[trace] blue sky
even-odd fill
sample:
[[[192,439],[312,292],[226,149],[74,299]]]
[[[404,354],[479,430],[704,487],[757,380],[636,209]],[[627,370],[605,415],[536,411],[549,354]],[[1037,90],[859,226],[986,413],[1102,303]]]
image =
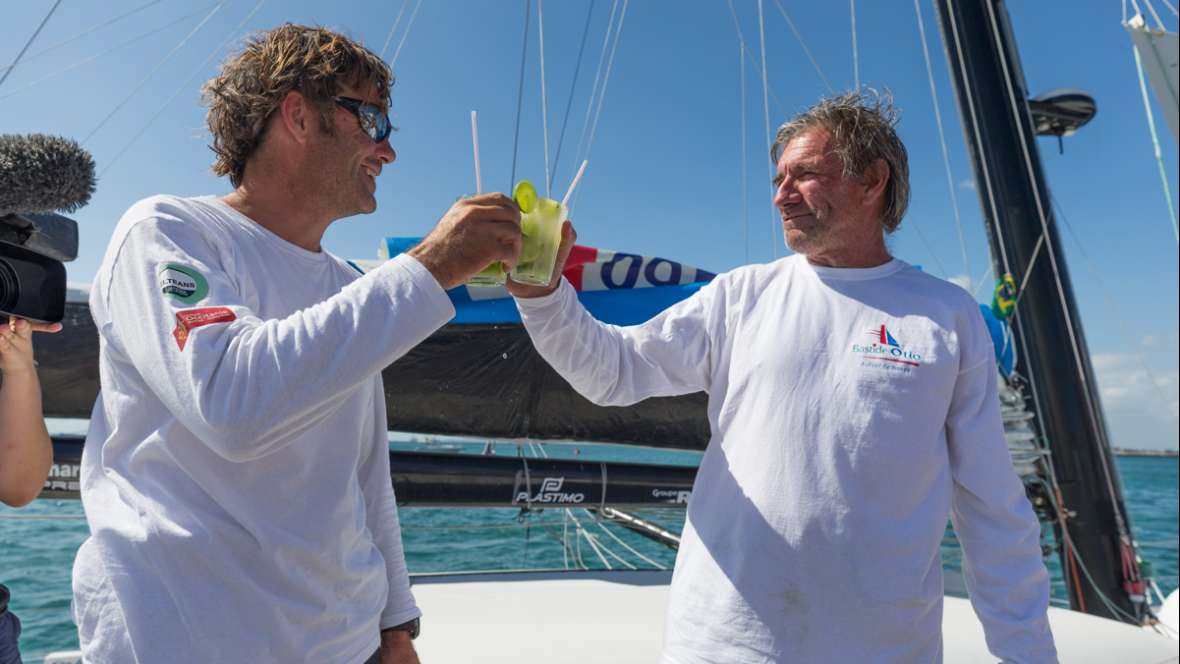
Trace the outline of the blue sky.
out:
[[[68,266],[71,281],[90,282],[118,217],[134,200],[160,192],[188,195],[228,192],[229,182],[212,177],[199,90],[240,34],[288,22],[321,24],[344,32],[391,57],[399,47],[393,108],[397,162],[379,179],[377,214],[340,221],[326,234],[326,248],[346,257],[373,258],[381,236],[425,234],[457,196],[474,191],[468,112],[479,111],[484,189],[509,188],[525,2],[412,0],[337,3],[268,0],[247,20],[258,0],[227,0],[195,31],[216,4],[181,0],[64,0],[21,62],[0,87],[0,133],[46,132],[75,138],[94,154],[101,177],[91,203],[72,216],[81,223],[81,256]],[[1098,117],[1057,151],[1056,140],[1043,139],[1039,147],[1051,189],[1068,224],[1058,223],[1115,443],[1127,447],[1178,447],[1178,252],[1142,106],[1132,54],[1118,0],[1059,1],[1009,3],[1026,77],[1033,93],[1061,87],[1083,88],[1097,97]],[[745,162],[742,158],[742,106],[738,30],[725,0],[680,3],[634,0],[628,4],[574,215],[583,244],[671,258],[717,271],[784,255],[772,215],[760,70],[745,62]],[[923,0],[922,10],[968,259],[964,266],[913,3],[900,0],[855,3],[860,83],[891,91],[902,112],[900,132],[910,151],[913,201],[905,222],[890,242],[894,254],[940,276],[979,280],[989,263],[985,234],[933,7]],[[770,126],[774,126],[827,92],[855,85],[849,2],[764,1]],[[551,163],[573,86],[570,117],[554,173],[555,196],[564,191],[579,162],[575,159],[600,59],[612,0],[595,0],[580,75],[572,77],[591,0],[544,2],[545,80]],[[545,170],[536,0],[530,20],[517,174],[541,183]],[[12,61],[54,3],[50,0],[5,3],[0,67]],[[749,52],[760,54],[757,3],[732,0]],[[1156,109],[1168,184],[1177,191],[1177,149]],[[1156,2],[1168,29],[1176,30],[1176,18]],[[780,2],[807,47],[803,47],[780,10]],[[104,28],[96,26],[149,4]]]

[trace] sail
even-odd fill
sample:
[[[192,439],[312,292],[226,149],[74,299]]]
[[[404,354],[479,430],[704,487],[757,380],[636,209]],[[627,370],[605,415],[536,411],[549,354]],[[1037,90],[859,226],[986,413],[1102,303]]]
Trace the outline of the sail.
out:
[[[627,407],[598,407],[580,396],[537,354],[505,289],[461,286],[447,292],[456,308],[456,318],[383,371],[390,430],[429,434],[541,440],[580,440],[703,450],[709,439],[705,394],[655,398]],[[716,275],[669,259],[576,246],[564,273],[589,311],[603,322],[625,326],[642,322],[695,292]],[[47,417],[88,418],[98,392],[98,338],[83,290],[74,290],[68,299],[63,333],[39,337],[36,351]],[[394,255],[418,242],[421,238],[391,238],[384,240],[382,255]],[[349,261],[362,271],[376,266],[380,261]]]
[[[1180,77],[1180,37],[1175,33],[1149,29],[1141,16],[1138,15],[1123,23],[1137,52],[1159,106],[1162,110],[1174,139],[1179,141],[1180,109],[1178,109],[1178,93]]]

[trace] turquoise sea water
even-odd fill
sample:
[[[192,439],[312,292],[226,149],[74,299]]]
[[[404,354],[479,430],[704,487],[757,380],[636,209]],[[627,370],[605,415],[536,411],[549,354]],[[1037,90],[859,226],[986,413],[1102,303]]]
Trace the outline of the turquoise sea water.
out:
[[[609,564],[612,568],[672,566],[673,551],[612,524],[597,524],[583,511],[573,513],[587,531],[596,535],[593,544],[584,537],[574,537],[575,523],[561,510],[548,510],[522,519],[515,509],[462,509],[404,508],[401,513],[404,543],[410,572],[427,572],[554,568],[585,566],[599,570]],[[0,580],[12,590],[11,609],[21,618],[24,628],[20,644],[26,662],[39,662],[47,651],[75,648],[77,641],[69,614],[71,565],[75,552],[87,534],[80,502],[39,500],[19,511],[0,505]],[[1135,535],[1144,559],[1152,564],[1156,579],[1165,594],[1178,586],[1178,484],[1180,464],[1176,458],[1119,457],[1118,465]],[[693,464],[699,456],[693,454],[609,446],[546,446],[551,456],[599,460]],[[677,533],[683,524],[683,510],[648,510],[641,514]],[[1055,557],[1047,561],[1054,578],[1054,601],[1064,602],[1065,592]],[[950,539],[942,547],[945,566],[958,567],[958,546]],[[500,445],[499,454],[516,454],[515,445]],[[409,449],[415,445],[394,445]]]

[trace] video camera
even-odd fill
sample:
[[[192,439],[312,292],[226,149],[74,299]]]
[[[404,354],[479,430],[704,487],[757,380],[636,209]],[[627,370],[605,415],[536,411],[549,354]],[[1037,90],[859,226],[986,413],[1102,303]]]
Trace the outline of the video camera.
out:
[[[86,204],[94,188],[94,165],[92,157],[73,141],[34,133],[28,136],[0,135],[0,313],[42,322],[58,322],[65,316],[66,274],[64,263],[76,259],[78,245],[78,231],[76,222],[53,211],[72,211]]]

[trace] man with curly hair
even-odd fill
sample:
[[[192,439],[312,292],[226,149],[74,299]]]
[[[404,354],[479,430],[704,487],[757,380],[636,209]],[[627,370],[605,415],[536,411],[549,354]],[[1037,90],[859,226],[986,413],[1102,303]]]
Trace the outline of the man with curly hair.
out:
[[[343,36],[320,28],[286,25],[252,38],[205,87],[216,174],[228,175],[235,190],[223,197],[156,196],[136,203],[121,218],[97,275],[89,303],[101,337],[101,392],[93,413],[82,462],[81,492],[91,531],[74,562],[74,610],[84,659],[89,662],[218,662],[417,663],[411,640],[417,634],[419,610],[410,591],[389,467],[385,399],[380,371],[451,319],[455,311],[445,293],[496,260],[512,264],[520,252],[519,209],[501,193],[459,200],[417,247],[364,275],[320,246],[325,230],[338,219],[376,210],[377,177],[396,157],[388,141],[391,72],[378,56]]]
[[[1047,618],[1049,580],[1039,548],[1039,526],[1010,460],[999,411],[993,348],[978,307],[968,292],[891,257],[884,237],[899,226],[909,201],[907,157],[888,100],[852,93],[823,100],[780,128],[771,154],[777,164],[774,204],[780,213],[786,243],[796,254],[769,264],[745,266],[721,275],[694,295],[641,325],[620,328],[597,322],[582,308],[569,285],[554,281],[547,289],[509,283],[537,351],[583,395],[600,405],[626,405],[650,397],[706,391],[712,436],[699,468],[672,579],[661,664],[805,662],[941,662],[943,577],[939,549],[949,513],[964,550],[964,577],[992,653],[1005,662],[1048,663],[1057,661]],[[575,235],[567,227],[557,264],[562,265]]]

